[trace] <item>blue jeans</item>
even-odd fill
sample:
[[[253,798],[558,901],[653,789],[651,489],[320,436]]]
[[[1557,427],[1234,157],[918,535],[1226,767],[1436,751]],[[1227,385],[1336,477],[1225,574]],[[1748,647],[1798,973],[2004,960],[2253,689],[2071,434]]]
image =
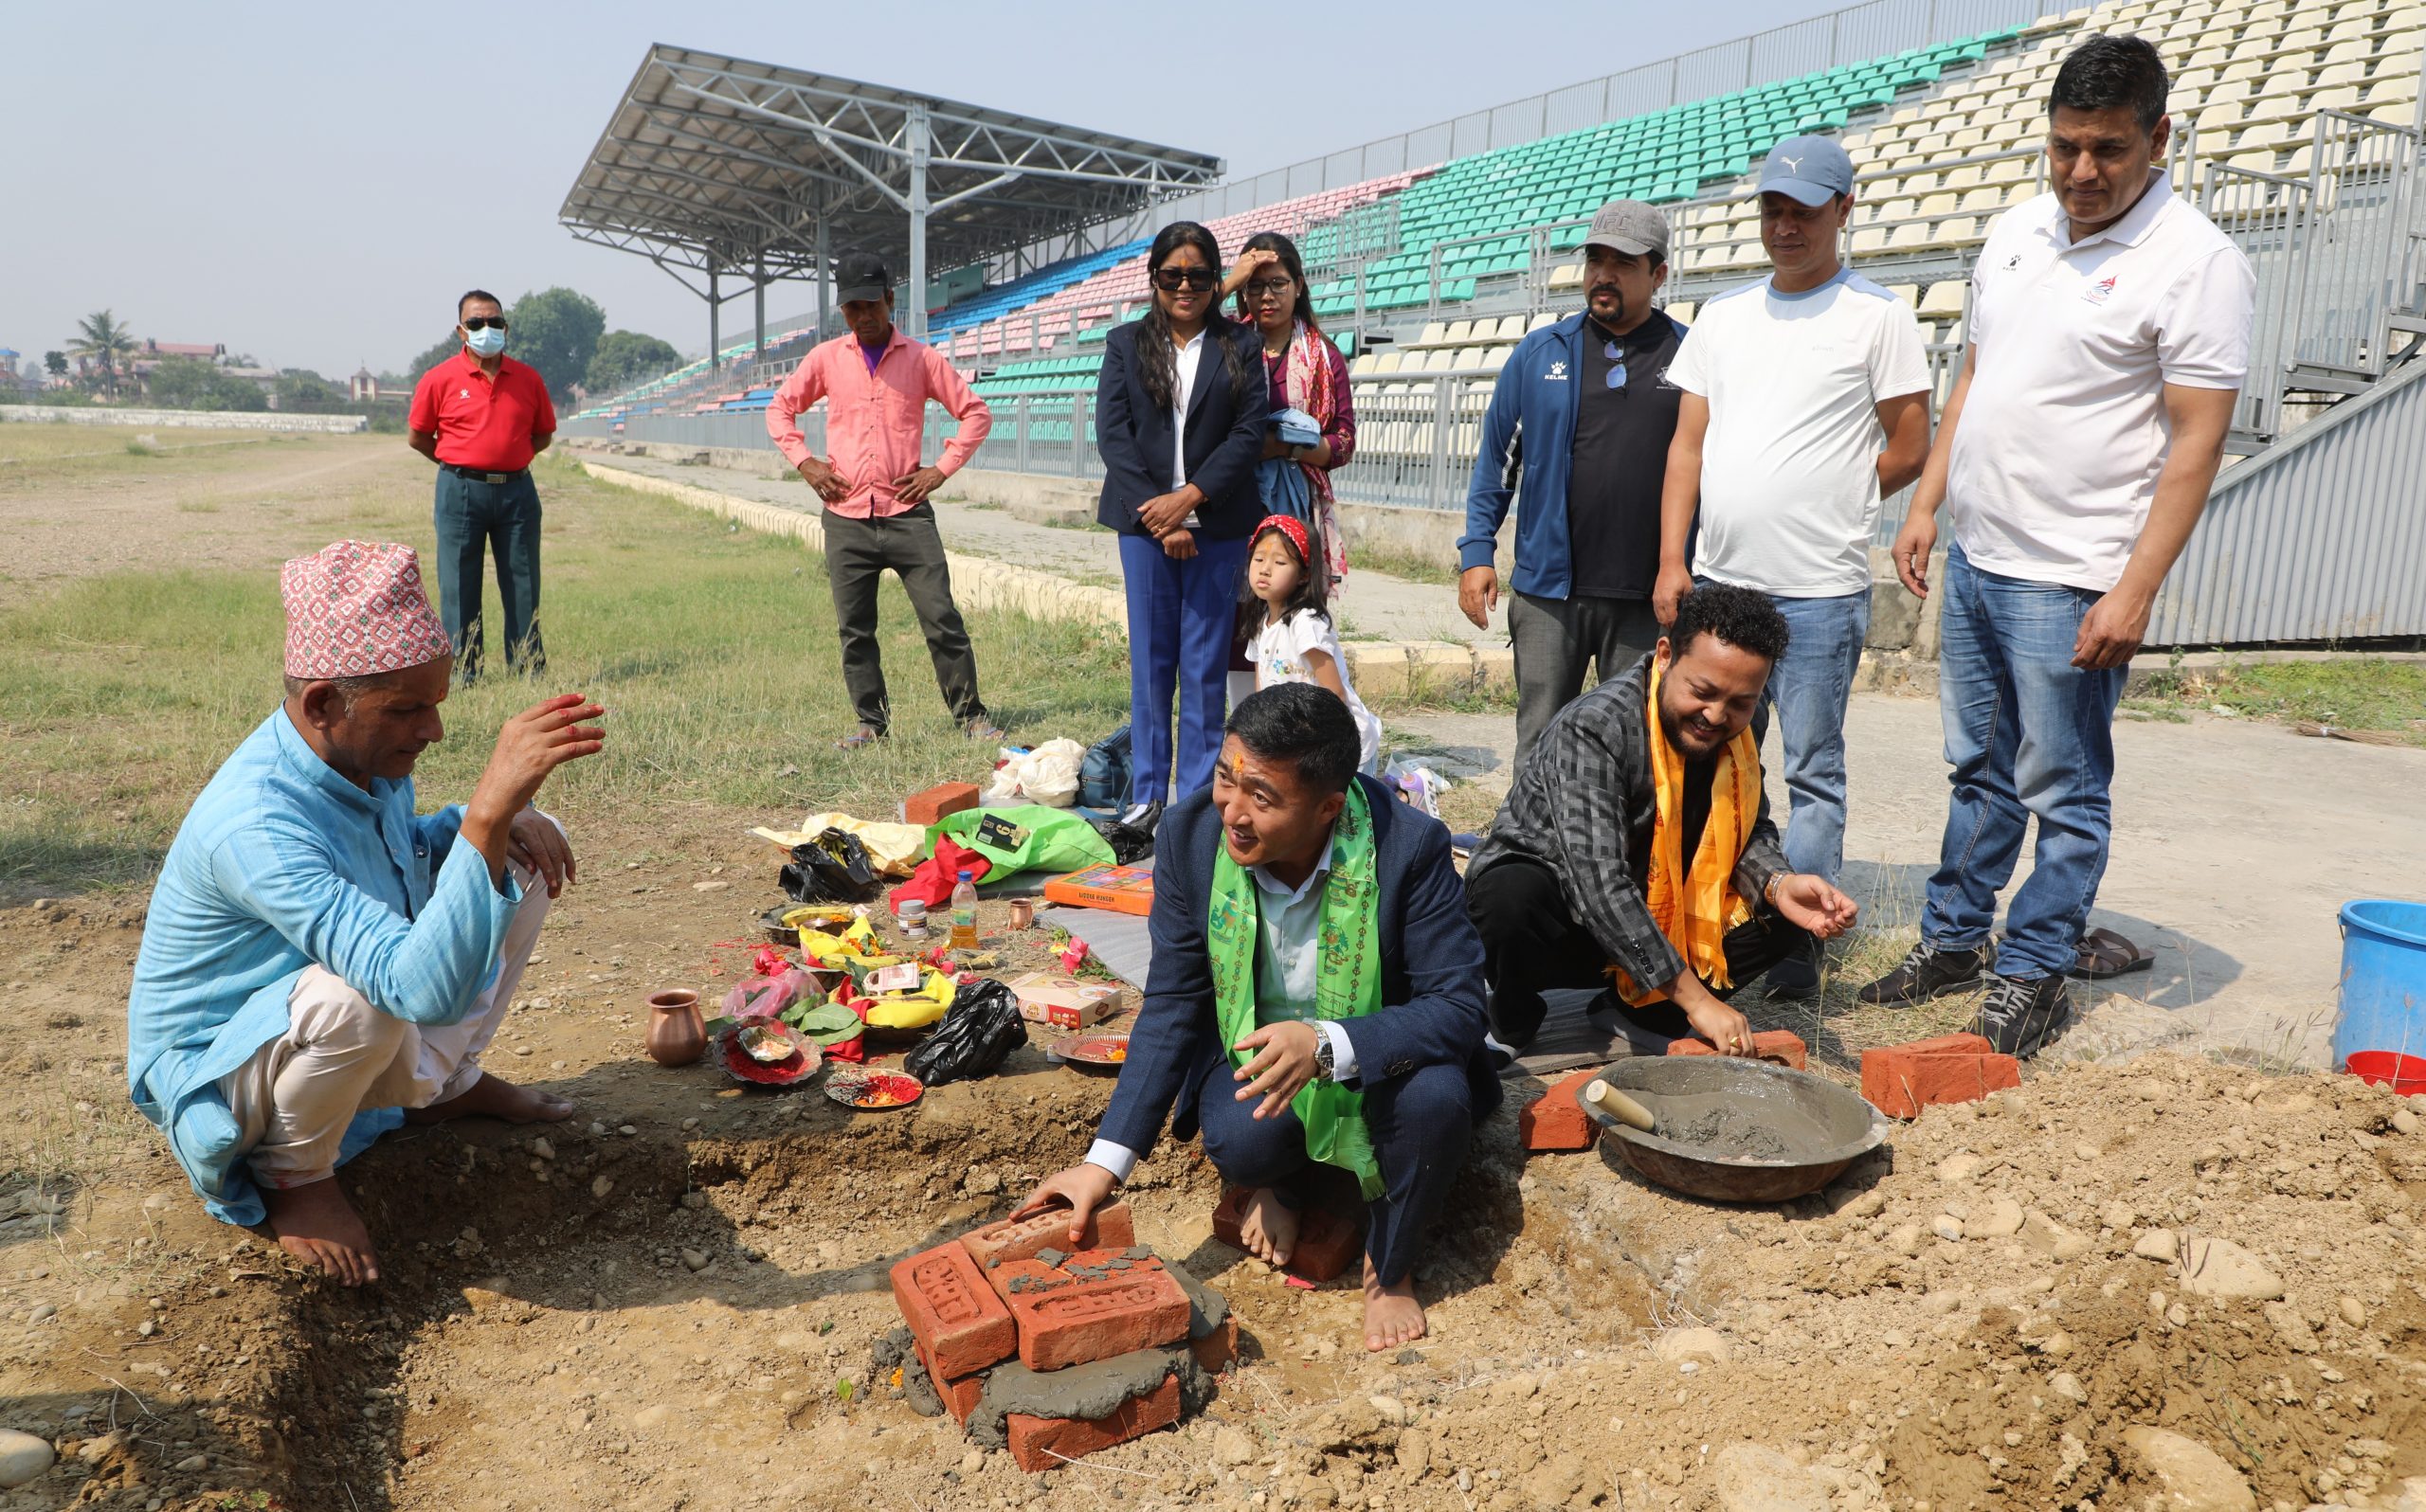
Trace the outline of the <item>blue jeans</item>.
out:
[[[1949,545],[1944,575],[1940,662],[1941,707],[1952,794],[1938,868],[1928,881],[1921,935],[1932,947],[1969,948],[1988,941],[1998,895],[2012,875],[2030,817],[2038,819],[2033,873],[2012,898],[1996,966],[2001,976],[2029,980],[2070,971],[2107,862],[2110,828],[2111,720],[2125,686],[2127,668],[2087,672],[2070,664],[2080,623],[2101,593],[1996,575],[1972,567],[1958,546]]]
[[[1209,785],[1222,738],[1230,652],[1235,639],[1240,585],[1249,549],[1248,539],[1197,540],[1197,556],[1182,561],[1168,556],[1158,542],[1142,534],[1122,533],[1118,539],[1124,581],[1132,669],[1132,803],[1162,802],[1169,793],[1175,765],[1179,798]],[[1178,705],[1178,737],[1175,750],[1171,735],[1174,694]]]
[[[1780,728],[1790,808],[1782,848],[1794,872],[1816,874],[1834,884],[1841,872],[1847,802],[1844,719],[1871,618],[1871,594],[1866,592],[1823,598],[1767,597],[1788,623],[1790,638],[1786,654],[1773,666],[1754,722],[1755,744],[1765,739],[1773,707]]]

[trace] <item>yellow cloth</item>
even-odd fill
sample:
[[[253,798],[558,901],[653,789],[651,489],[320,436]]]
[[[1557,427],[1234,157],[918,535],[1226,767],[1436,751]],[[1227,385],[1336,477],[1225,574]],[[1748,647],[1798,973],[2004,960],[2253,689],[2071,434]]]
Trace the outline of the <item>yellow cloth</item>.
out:
[[[1644,895],[1655,924],[1698,977],[1718,989],[1731,986],[1723,945],[1726,933],[1750,917],[1751,906],[1734,888],[1733,873],[1759,814],[1762,779],[1757,747],[1748,729],[1740,731],[1720,749],[1714,764],[1711,807],[1690,871],[1683,866],[1682,816],[1686,763],[1670,743],[1658,718],[1663,662],[1655,657],[1650,669],[1645,702],[1649,754],[1655,791],[1655,817]],[[1661,989],[1638,985],[1625,971],[1613,965],[1609,969],[1620,998],[1638,1007],[1667,1000]]]
[[[756,827],[751,833],[787,851],[813,839],[828,828],[840,829],[860,838],[877,871],[890,877],[907,877],[914,870],[927,844],[927,830],[922,826],[899,822],[867,821],[838,811],[806,816],[796,832],[780,832],[768,827]]]

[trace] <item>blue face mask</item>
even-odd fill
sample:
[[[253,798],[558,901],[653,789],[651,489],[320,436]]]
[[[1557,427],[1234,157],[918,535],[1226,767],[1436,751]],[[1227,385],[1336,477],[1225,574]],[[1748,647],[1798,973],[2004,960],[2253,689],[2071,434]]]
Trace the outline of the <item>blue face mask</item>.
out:
[[[484,359],[497,356],[504,351],[507,337],[506,332],[492,326],[480,330],[467,333],[464,343],[475,355]]]

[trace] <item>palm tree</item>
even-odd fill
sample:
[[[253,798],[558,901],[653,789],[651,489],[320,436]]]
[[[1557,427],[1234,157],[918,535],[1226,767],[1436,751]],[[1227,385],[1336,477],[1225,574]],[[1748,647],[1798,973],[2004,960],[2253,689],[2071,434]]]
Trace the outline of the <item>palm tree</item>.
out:
[[[109,398],[115,402],[120,359],[133,354],[137,349],[137,343],[127,327],[116,320],[112,312],[106,309],[81,319],[79,338],[70,345],[69,351],[78,357],[99,361],[102,367]]]

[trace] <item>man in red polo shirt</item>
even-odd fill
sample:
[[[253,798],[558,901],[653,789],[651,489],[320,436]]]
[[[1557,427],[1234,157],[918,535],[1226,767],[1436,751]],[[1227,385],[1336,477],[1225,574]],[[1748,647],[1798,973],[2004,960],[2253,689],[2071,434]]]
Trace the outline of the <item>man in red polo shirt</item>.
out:
[[[545,655],[537,620],[541,508],[528,465],[551,442],[556,421],[545,382],[535,369],[503,355],[508,325],[499,300],[477,288],[459,299],[460,353],[420,376],[407,415],[410,446],[438,464],[435,514],[442,620],[455,646],[455,679],[467,686],[479,676],[484,637],[481,621],[482,559],[492,547],[496,555],[508,669],[545,672]]]

